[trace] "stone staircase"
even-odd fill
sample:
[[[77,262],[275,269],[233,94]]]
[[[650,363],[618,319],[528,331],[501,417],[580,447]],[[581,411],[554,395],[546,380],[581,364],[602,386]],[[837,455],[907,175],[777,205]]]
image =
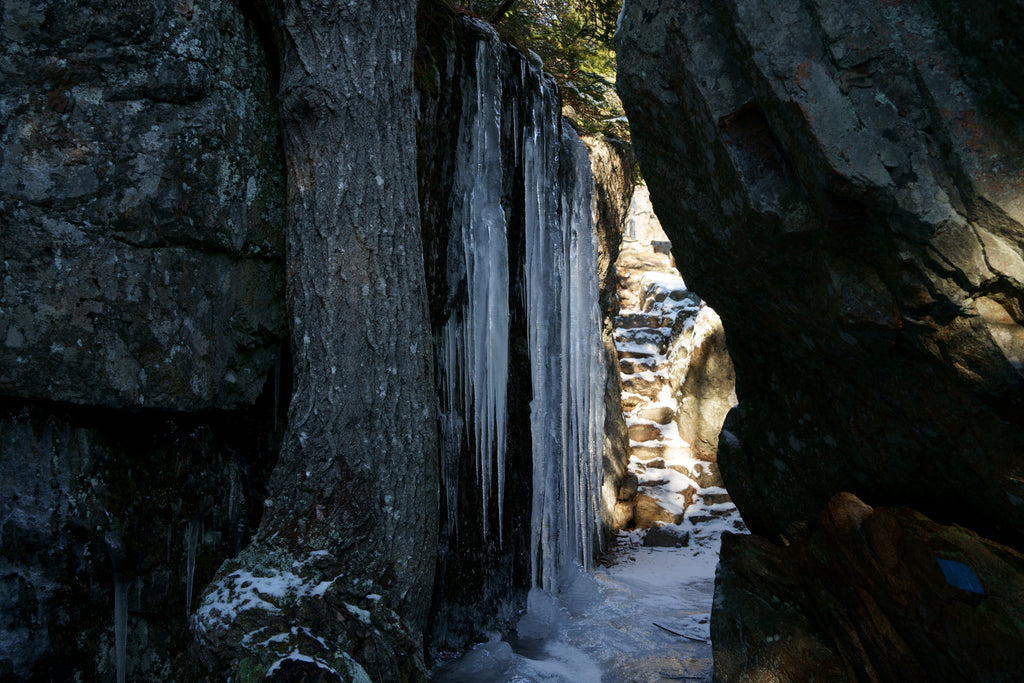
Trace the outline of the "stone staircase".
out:
[[[617,348],[622,386],[622,404],[629,434],[630,471],[619,493],[615,513],[615,525],[622,529],[646,529],[664,522],[685,535],[684,526],[732,514],[740,520],[721,482],[714,454],[694,447],[681,437],[678,426],[680,385],[685,375],[687,358],[700,337],[703,311],[712,314],[696,295],[688,291],[674,264],[667,241],[651,211],[644,216],[642,192],[639,197],[640,212],[633,210],[616,265],[620,315],[615,318],[614,340]]]

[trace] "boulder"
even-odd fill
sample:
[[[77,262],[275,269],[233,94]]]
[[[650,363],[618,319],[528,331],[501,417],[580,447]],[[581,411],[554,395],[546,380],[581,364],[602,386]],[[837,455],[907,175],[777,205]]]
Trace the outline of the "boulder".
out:
[[[692,337],[688,339],[687,352],[671,376],[672,384],[679,387],[676,396],[680,408],[675,417],[680,437],[692,446],[696,456],[711,461],[716,458],[721,428],[726,416],[736,403],[734,367],[726,344],[726,336],[720,317],[709,306],[701,306],[695,320]]]
[[[672,524],[680,524],[684,518],[683,508],[670,510],[662,506],[657,499],[641,492],[636,497],[635,501],[634,526],[638,528],[647,528],[652,526],[657,522]]]
[[[636,474],[632,472],[626,472],[623,477],[617,493],[617,500],[621,502],[633,499],[637,493],[638,487],[638,478]]]
[[[1024,666],[1024,555],[956,525],[942,525],[907,507],[870,507],[849,493],[834,496],[807,534],[779,546],[760,536],[724,535],[711,628],[715,662],[715,681],[902,680],[958,680],[1017,681]]]
[[[1010,123],[1022,117],[1024,42],[1017,28],[1024,17],[1021,3],[986,0],[971,6],[928,0],[778,3],[759,0],[626,0],[618,35],[618,87],[629,116],[635,150],[685,282],[721,315],[735,369],[739,404],[726,416],[719,452],[724,481],[750,528],[771,538],[813,521],[823,503],[838,489],[905,504],[1024,547],[1024,478],[1019,476],[1024,439],[1024,252],[1024,129]]]
[[[613,527],[615,531],[634,527],[635,506],[635,502],[631,500],[628,501],[620,501],[616,502],[613,510]]]
[[[680,548],[689,546],[689,533],[674,525],[658,523],[653,526],[649,529],[644,537],[642,546],[647,547]]]

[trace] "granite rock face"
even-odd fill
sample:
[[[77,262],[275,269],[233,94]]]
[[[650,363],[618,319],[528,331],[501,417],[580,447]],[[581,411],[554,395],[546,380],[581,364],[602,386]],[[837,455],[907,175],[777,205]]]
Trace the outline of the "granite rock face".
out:
[[[284,311],[283,173],[271,68],[253,24],[234,2],[175,3],[13,0],[0,7],[0,400],[0,678],[18,680],[114,680],[118,668],[130,680],[175,680],[188,643],[187,616],[217,566],[244,546],[259,520],[289,396]],[[115,624],[115,604],[124,621]]]
[[[716,602],[711,625],[716,681],[834,681],[959,680],[1016,681],[1024,667],[1024,625],[1020,617],[1024,608],[1024,556],[1012,549],[987,540],[957,525],[941,525],[910,509],[901,507],[871,508],[848,492],[835,495],[808,534],[782,548],[761,537],[725,535],[716,583]]]
[[[260,393],[284,332],[283,181],[272,84],[260,41],[235,3],[218,0],[207,3],[32,2],[15,0],[3,5],[0,59],[0,226],[0,393],[110,407],[152,407],[182,410],[228,408],[252,401]]]
[[[686,283],[721,314],[736,370],[739,405],[727,416],[718,456],[726,485],[752,531],[767,535],[799,533],[835,491],[850,490],[874,505],[898,501],[944,521],[956,521],[986,535],[1019,545],[1024,524],[1024,177],[1019,2],[983,2],[969,12],[955,3],[878,1],[774,3],[758,0],[627,0],[618,36],[620,92],[629,115],[636,152]]]

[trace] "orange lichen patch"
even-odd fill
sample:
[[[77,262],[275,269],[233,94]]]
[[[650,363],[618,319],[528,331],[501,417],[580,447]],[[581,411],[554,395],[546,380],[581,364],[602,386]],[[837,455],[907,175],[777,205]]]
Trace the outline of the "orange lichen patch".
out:
[[[993,143],[993,137],[991,133],[991,128],[985,120],[974,110],[963,110],[956,119],[964,143],[972,153],[980,157],[985,157],[995,154],[1000,154],[1001,148]]]
[[[47,103],[50,108],[58,113],[64,113],[70,110],[70,99],[65,91],[57,90],[52,90],[47,93]]]
[[[805,61],[798,66],[795,75],[795,79],[797,83],[801,83],[805,80],[810,76],[810,60]]]

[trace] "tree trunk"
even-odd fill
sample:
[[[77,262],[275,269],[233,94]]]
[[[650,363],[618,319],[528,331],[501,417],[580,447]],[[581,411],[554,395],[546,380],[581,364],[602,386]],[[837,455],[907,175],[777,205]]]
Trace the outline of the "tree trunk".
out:
[[[375,679],[399,680],[422,673],[422,636],[436,558],[437,515],[436,408],[416,186],[416,151],[412,66],[415,44],[415,2],[374,0],[362,3],[315,0],[266,0],[280,50],[283,141],[288,174],[288,302],[295,384],[284,445],[271,480],[264,519],[252,545],[220,571],[196,617],[197,644],[206,664],[230,654],[242,674],[274,665],[267,653],[250,645],[280,632],[293,634],[277,655],[298,647],[301,656],[279,662],[277,672],[294,676],[301,667],[329,668],[355,676],[353,658]],[[271,589],[246,587],[243,571],[280,577],[284,598],[268,599]],[[232,612],[253,589],[279,611],[263,607]],[[328,647],[295,634],[291,627],[307,628]],[[256,637],[244,636],[270,625]]]

